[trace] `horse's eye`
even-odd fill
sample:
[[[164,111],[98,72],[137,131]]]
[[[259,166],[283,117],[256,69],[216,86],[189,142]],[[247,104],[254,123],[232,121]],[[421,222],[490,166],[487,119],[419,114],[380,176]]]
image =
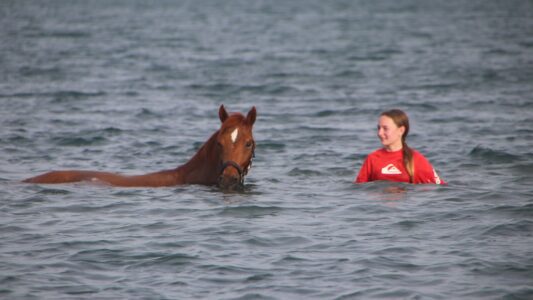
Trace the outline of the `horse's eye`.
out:
[[[252,141],[248,141],[246,144],[246,147],[249,148],[253,146],[253,142]]]

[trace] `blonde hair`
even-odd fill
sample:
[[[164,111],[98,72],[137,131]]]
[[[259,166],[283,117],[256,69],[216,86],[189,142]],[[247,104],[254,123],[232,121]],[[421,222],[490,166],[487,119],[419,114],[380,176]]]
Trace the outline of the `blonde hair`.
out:
[[[396,126],[400,127],[404,126],[405,130],[402,137],[402,142],[403,162],[406,169],[408,173],[410,179],[410,183],[414,183],[414,173],[413,150],[407,145],[406,140],[407,136],[409,132],[409,119],[406,113],[401,110],[397,109],[393,109],[386,111],[382,112],[380,116],[386,116],[392,119]]]

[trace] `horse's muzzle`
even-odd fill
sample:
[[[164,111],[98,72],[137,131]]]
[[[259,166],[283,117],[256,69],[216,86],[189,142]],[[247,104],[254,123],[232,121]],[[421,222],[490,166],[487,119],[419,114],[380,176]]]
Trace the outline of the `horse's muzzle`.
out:
[[[222,164],[222,170],[220,175],[218,179],[218,186],[222,188],[228,189],[232,189],[242,187],[244,184],[244,178],[246,173],[240,165],[233,161],[227,161]],[[227,174],[230,172],[224,172],[228,168],[233,168],[238,172],[235,174]]]

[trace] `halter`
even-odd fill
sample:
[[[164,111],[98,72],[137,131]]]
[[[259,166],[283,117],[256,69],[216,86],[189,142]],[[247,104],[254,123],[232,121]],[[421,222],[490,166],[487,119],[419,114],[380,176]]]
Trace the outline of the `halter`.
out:
[[[239,184],[242,185],[244,184],[244,179],[248,172],[251,168],[252,166],[253,160],[255,157],[255,142],[254,142],[252,150],[252,155],[249,161],[247,166],[243,169],[239,164],[232,160],[226,161],[222,163],[220,175],[221,173],[221,176],[225,169],[231,166],[237,170],[239,175]]]

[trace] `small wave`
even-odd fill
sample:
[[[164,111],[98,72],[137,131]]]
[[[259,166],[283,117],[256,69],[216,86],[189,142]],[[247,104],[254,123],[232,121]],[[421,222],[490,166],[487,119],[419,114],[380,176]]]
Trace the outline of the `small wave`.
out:
[[[58,77],[62,75],[63,75],[63,71],[59,68],[55,67],[49,68],[31,67],[25,66],[19,69],[20,74],[25,77],[42,76]]]
[[[377,299],[385,299],[389,298],[396,299],[419,299],[421,295],[414,291],[408,289],[402,288],[396,288],[394,289],[384,291],[382,290],[378,292],[372,294],[371,297]],[[387,279],[398,280],[396,279],[400,279],[403,277],[396,275],[394,275]]]
[[[505,77],[500,74],[501,73],[496,70],[490,70],[490,69],[482,72],[481,77],[485,83],[498,82],[503,82],[505,81]]]
[[[511,168],[514,172],[528,176],[531,176],[529,175],[533,174],[533,163],[523,163],[515,165]]]
[[[102,239],[90,240],[82,240],[79,239],[75,240],[65,240],[58,242],[54,242],[46,243],[41,251],[42,253],[53,252],[57,249],[68,249],[71,251],[81,251],[87,249],[100,247],[101,248],[109,247],[113,246],[114,242],[115,241]],[[40,226],[44,226],[48,223],[41,223]],[[57,224],[64,223],[62,222],[58,222]]]
[[[14,135],[9,135],[5,138],[4,139],[0,139],[0,144],[3,144],[5,140],[5,144],[8,145],[30,145],[33,141],[33,140],[25,136],[16,134],[12,134]]]
[[[323,175],[321,172],[313,170],[308,169],[294,168],[288,172],[288,175],[291,176],[302,176],[306,177],[315,176],[319,176]]]
[[[506,152],[502,150],[495,150],[490,148],[486,148],[481,146],[476,146],[469,154],[471,157],[485,161],[487,163],[493,164],[498,163],[511,163],[520,160],[519,156]]]
[[[123,130],[119,128],[113,127],[109,127],[99,130],[99,131],[107,135],[117,135],[123,133]]]
[[[438,116],[436,117],[431,119],[430,121],[433,123],[453,124],[462,123],[468,123],[468,119],[466,117],[456,116],[449,117],[443,118]]]
[[[105,264],[109,266],[117,266],[127,265],[127,262],[125,254],[123,250],[101,249],[93,249],[89,250],[82,250],[75,253],[70,256],[68,260],[75,262],[80,262],[100,264]]]
[[[55,102],[59,103],[67,98],[71,99],[72,98],[84,98],[102,96],[106,94],[103,92],[96,92],[92,93],[88,92],[70,91],[59,91],[55,92],[49,92],[35,93],[31,92],[11,93],[4,93],[0,94],[0,98],[33,98],[48,97],[55,98]]]
[[[350,70],[341,70],[341,71],[335,74],[334,75],[334,76],[342,78],[348,78],[353,80],[353,78],[364,78],[364,73],[360,71]]]
[[[520,53],[516,51],[511,51],[507,49],[501,48],[494,48],[492,49],[488,49],[484,51],[483,50],[483,55],[493,55],[497,56],[504,55],[516,55]]]
[[[254,237],[247,240],[245,242],[250,245],[262,247],[267,247],[267,248],[275,246],[283,246],[283,247],[291,245],[300,245],[309,244],[310,240],[306,238],[297,236],[288,236],[286,237],[269,238],[261,237]]]
[[[527,48],[533,48],[533,41],[522,41],[518,43],[520,45]]]
[[[163,117],[162,115],[155,112],[151,110],[146,108],[142,108],[141,111],[136,114],[136,117],[142,119],[158,119]]]
[[[74,91],[70,91],[66,90],[68,91],[59,91],[50,93],[46,93],[36,94],[39,96],[43,96],[52,97],[54,103],[62,103],[66,101],[84,99],[94,97],[104,96],[106,92],[88,92]]]
[[[458,89],[461,85],[462,84],[458,82],[456,83],[436,83],[418,84],[401,86],[400,89],[405,90],[423,90],[444,91]]]
[[[132,204],[127,202],[115,202],[110,204],[97,205],[81,204],[72,204],[61,206],[55,205],[57,206],[47,206],[46,210],[53,213],[67,212],[70,213],[81,213],[100,212],[104,212],[108,213],[121,208],[127,208],[132,206]]]
[[[414,247],[405,247],[393,246],[395,247],[390,247],[376,251],[375,250],[374,254],[381,255],[386,255],[391,254],[395,255],[408,254],[416,254],[421,249]]]
[[[261,150],[276,150],[280,151],[285,149],[286,148],[286,144],[280,142],[276,142],[271,140],[263,140],[261,141],[257,141],[257,144],[260,145]]]
[[[335,115],[339,114],[338,113],[338,111],[330,110],[323,110],[318,112],[314,115],[317,117],[327,117]]]
[[[95,136],[93,137],[62,137],[54,138],[53,137],[52,142],[58,146],[82,146],[99,145],[103,144],[108,141],[107,140],[106,138],[99,136]]]
[[[71,194],[71,191],[65,190],[66,189],[52,188],[43,188],[43,190],[39,192],[39,194],[50,195],[66,195]]]
[[[133,269],[141,267],[151,267],[155,266],[172,267],[172,266],[177,267],[186,265],[191,264],[194,260],[198,259],[198,257],[185,254],[177,253],[166,255],[162,255],[157,253],[149,254],[138,255],[134,256],[135,260],[140,261],[140,262],[131,266],[128,266],[128,269]]]
[[[412,229],[423,223],[422,221],[408,220],[402,220],[404,221],[397,222],[394,227],[398,226],[398,227],[406,229]]]
[[[402,52],[398,50],[388,48],[390,49],[384,49],[363,54],[352,55],[348,57],[348,60],[353,61],[381,61],[386,60],[393,56],[397,54],[401,54]]]
[[[16,233],[20,233],[25,231],[25,228],[19,226],[9,225],[0,225],[0,232],[3,234]]]
[[[252,275],[246,278],[245,281],[245,282],[249,283],[253,283],[261,281],[270,280],[273,278],[274,278],[274,274],[268,273],[261,273],[263,274],[258,274]],[[254,297],[250,299],[258,299]]]
[[[490,210],[496,213],[508,213],[514,216],[514,217],[529,218],[533,218],[533,204],[526,204],[522,206],[515,206],[505,205],[496,207]]]
[[[265,216],[273,216],[279,214],[283,209],[279,207],[272,206],[268,207],[254,206],[240,206],[236,207],[228,207],[223,210],[219,215],[237,217],[251,218],[255,218]]]
[[[360,263],[371,268],[382,267],[392,268],[399,271],[410,272],[419,270],[423,269],[423,266],[412,263],[407,262],[402,259],[401,256],[395,256],[393,257],[385,255],[378,255],[370,259],[361,259]],[[408,254],[416,248],[409,247],[404,249]],[[394,249],[391,249],[391,252],[394,252]],[[388,276],[386,273],[382,276]]]
[[[283,266],[288,264],[292,264],[306,262],[310,261],[310,260],[305,258],[296,256],[291,254],[288,254],[279,260],[275,262],[272,263],[275,265],[281,265]]]
[[[40,38],[44,39],[49,38],[62,38],[73,39],[88,38],[92,35],[90,33],[82,31],[51,31],[47,32],[37,32],[26,34],[26,37],[36,38]]]
[[[104,127],[106,128],[97,129],[85,130],[66,136],[53,137],[51,140],[53,143],[59,146],[81,146],[100,145],[104,144],[108,142],[108,137],[116,136],[122,134],[123,130],[119,128],[113,127]]]
[[[516,223],[499,224],[491,227],[484,232],[483,231],[483,235],[487,235],[492,236],[496,235],[499,236],[515,236],[523,234],[526,236],[530,234],[533,230],[533,222],[524,220],[523,221],[515,222]]]
[[[188,86],[190,88],[194,90],[206,91],[211,92],[221,92],[229,94],[243,93],[249,93],[261,95],[280,95],[287,94],[293,92],[297,92],[297,89],[291,86],[279,85],[241,85],[231,84],[217,83],[215,84],[192,84]]]

